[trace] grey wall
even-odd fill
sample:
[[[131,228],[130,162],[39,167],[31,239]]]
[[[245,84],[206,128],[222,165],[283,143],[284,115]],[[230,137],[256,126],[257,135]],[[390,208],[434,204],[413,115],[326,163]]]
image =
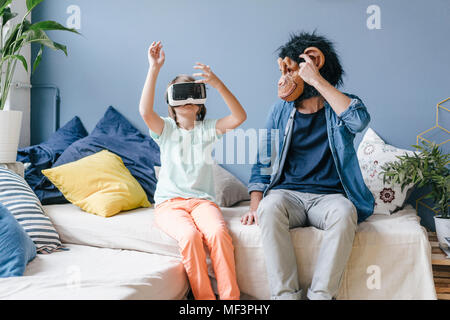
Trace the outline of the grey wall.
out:
[[[162,40],[166,51],[166,62],[157,84],[156,110],[165,116],[168,112],[162,96],[166,85],[176,74],[193,72],[192,66],[196,60],[209,64],[241,101],[249,114],[243,129],[261,127],[271,104],[276,100],[276,83],[279,73],[276,63],[276,49],[288,39],[290,32],[316,30],[335,41],[347,74],[343,90],[359,95],[366,104],[372,116],[371,127],[389,143],[402,148],[409,148],[416,140],[416,135],[434,125],[436,103],[450,96],[450,40],[450,0],[421,1],[417,0],[340,0],[231,0],[225,1],[183,0],[159,1],[131,0],[124,2],[99,0],[46,0],[33,13],[33,20],[54,19],[64,24],[69,16],[66,12],[68,6],[74,4],[81,8],[81,29],[82,37],[66,33],[50,33],[55,40],[69,45],[69,57],[47,50],[40,66],[32,78],[32,84],[53,83],[61,89],[61,125],[77,114],[90,132],[109,105],[113,105],[144,132],[146,128],[138,113],[138,104],[148,65],[146,51],[152,40]],[[52,91],[35,88],[32,92],[32,144],[47,138],[51,131]],[[207,104],[209,117],[220,117],[227,114],[227,108],[216,92],[210,89],[210,97]],[[366,9],[371,3],[381,7],[381,30],[369,30],[366,25],[367,16]],[[228,165],[229,169],[245,182],[249,179],[249,165]],[[432,221],[427,216],[426,225]],[[354,142],[358,145],[361,135]]]

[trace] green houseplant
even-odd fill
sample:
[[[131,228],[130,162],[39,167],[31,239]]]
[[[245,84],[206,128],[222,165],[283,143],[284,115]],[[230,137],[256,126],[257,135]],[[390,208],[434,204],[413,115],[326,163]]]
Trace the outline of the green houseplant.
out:
[[[433,208],[437,213],[435,217],[436,230],[440,243],[445,244],[444,237],[450,237],[450,215],[449,211],[450,189],[450,170],[448,166],[450,159],[450,154],[446,154],[442,152],[438,145],[432,142],[428,143],[422,140],[422,145],[413,145],[420,153],[413,152],[413,155],[396,156],[400,160],[387,163],[381,167],[384,181],[392,182],[401,184],[402,191],[405,186],[412,184],[418,187],[431,186],[431,191],[424,199],[431,198],[434,204]]]
[[[16,24],[12,25],[12,19],[16,17],[17,13],[12,12],[10,6],[14,0],[0,0],[0,69],[1,73],[0,82],[0,162],[11,162],[15,161],[20,133],[21,121],[22,112],[18,111],[4,110],[18,61],[25,69],[28,73],[29,68],[26,58],[20,53],[24,46],[34,43],[41,45],[39,51],[35,58],[32,69],[34,71],[41,61],[44,47],[62,51],[67,55],[67,47],[51,40],[45,31],[54,30],[59,30],[79,33],[74,29],[67,28],[56,22],[49,20],[32,23],[27,19],[35,7],[44,0],[26,0],[26,6],[27,10],[24,15]]]

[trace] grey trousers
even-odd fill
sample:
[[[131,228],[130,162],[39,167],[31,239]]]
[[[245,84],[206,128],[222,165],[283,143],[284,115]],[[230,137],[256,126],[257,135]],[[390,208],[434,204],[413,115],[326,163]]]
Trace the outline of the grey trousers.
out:
[[[302,293],[300,287],[295,253],[289,230],[297,227],[312,226],[325,231],[311,285],[306,295],[310,299],[331,299],[337,296],[341,279],[351,252],[357,225],[357,212],[353,203],[342,194],[316,194],[280,189],[269,191],[260,203],[257,212],[259,226],[261,230],[262,241],[271,294],[271,299],[301,299]]]

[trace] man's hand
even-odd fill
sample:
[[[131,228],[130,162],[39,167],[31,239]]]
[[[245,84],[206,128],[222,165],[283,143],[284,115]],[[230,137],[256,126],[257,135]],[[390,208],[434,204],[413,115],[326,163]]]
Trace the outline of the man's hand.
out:
[[[305,54],[301,54],[299,57],[303,58],[306,61],[299,64],[300,68],[298,72],[301,78],[307,83],[314,87],[322,96],[328,103],[332,108],[338,116],[350,106],[351,99],[341,92],[327,81],[326,79],[321,76],[317,67],[313,61],[309,56]]]
[[[298,56],[306,61],[299,64],[299,68],[300,68],[298,72],[300,76],[304,81],[310,85],[315,87],[322,79],[322,77],[317,66],[315,64],[313,60],[306,54],[302,54]]]
[[[156,42],[154,40],[148,50],[148,58],[150,66],[159,69],[163,66],[165,59],[165,54],[163,49],[162,51],[162,46],[161,41]]]
[[[245,225],[250,225],[254,223],[258,224],[257,215],[257,211],[259,204],[261,201],[263,197],[263,192],[259,191],[252,191],[250,194],[251,197],[250,202],[250,210],[246,214],[241,217],[241,223]]]
[[[255,222],[257,225],[258,223],[257,216],[257,212],[255,211],[250,211],[241,217],[241,224],[247,225],[251,225]]]

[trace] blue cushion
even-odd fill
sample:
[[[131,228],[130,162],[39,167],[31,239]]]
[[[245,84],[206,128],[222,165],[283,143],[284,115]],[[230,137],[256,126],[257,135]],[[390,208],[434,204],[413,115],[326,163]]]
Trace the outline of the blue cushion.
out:
[[[0,278],[8,277],[21,276],[24,274],[26,266],[29,262],[35,258],[36,254],[36,249],[35,244],[9,211],[0,203]]]
[[[31,163],[25,172],[25,179],[34,191],[42,203],[46,203],[48,199],[59,199],[58,203],[65,203],[68,201],[58,192],[54,192],[54,190],[48,190],[38,187],[45,177],[42,175],[41,170],[50,168],[69,145],[76,141],[87,136],[88,134],[81,121],[77,116],[72,119],[54,133],[51,136],[48,140],[40,144],[24,148],[18,150],[17,161],[25,163]]]
[[[144,135],[137,129],[122,115],[117,110],[110,106],[107,110],[103,117],[98,123],[90,135],[75,142],[65,150],[53,166],[54,167],[67,163],[75,161],[100,151],[106,149],[120,156],[130,172],[142,186],[147,195],[149,201],[154,202],[153,197],[156,186],[156,179],[154,170],[154,166],[160,166],[160,157],[159,148],[155,142],[148,135]],[[58,190],[46,179],[43,187],[49,189]]]

